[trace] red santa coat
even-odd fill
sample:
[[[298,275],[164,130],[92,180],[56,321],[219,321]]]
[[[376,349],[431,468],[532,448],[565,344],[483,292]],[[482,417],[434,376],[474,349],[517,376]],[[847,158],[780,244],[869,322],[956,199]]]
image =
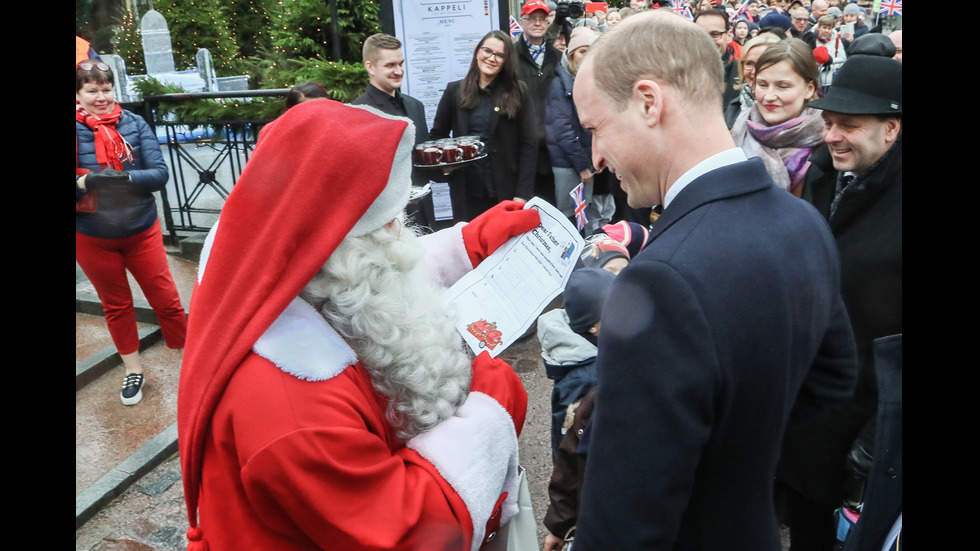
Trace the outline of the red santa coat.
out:
[[[453,417],[402,445],[384,419],[385,399],[375,391],[352,351],[311,306],[296,297],[347,234],[360,235],[387,222],[407,204],[413,131],[408,121],[327,100],[299,104],[277,120],[264,137],[229,197],[202,253],[200,282],[193,295],[178,401],[179,441],[189,524],[189,550],[392,549],[476,549],[493,529],[516,513],[517,465],[516,436],[523,423],[527,397],[518,377],[506,363],[485,356],[475,361],[470,396]],[[458,227],[450,238],[456,266],[432,266],[432,276],[448,284],[468,259]]]
[[[519,380],[510,368],[478,377],[473,382],[485,392],[474,392],[454,418],[404,445],[397,440],[384,417],[386,398],[375,391],[366,372],[359,364],[346,365],[353,354],[311,307],[296,300],[259,341],[233,375],[213,415],[205,446],[199,508],[200,524],[213,550],[228,549],[359,549],[410,550],[468,549],[484,538],[483,529],[498,500],[506,478],[516,474],[516,450],[501,449],[517,443],[513,420],[492,394],[507,404],[527,399]]]

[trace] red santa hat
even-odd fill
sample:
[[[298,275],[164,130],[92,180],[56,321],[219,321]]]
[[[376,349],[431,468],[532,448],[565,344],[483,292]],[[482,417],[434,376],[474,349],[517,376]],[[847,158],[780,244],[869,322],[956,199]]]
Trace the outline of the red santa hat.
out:
[[[185,496],[189,519],[189,549],[203,546],[201,530],[197,527],[197,509],[205,437],[214,411],[227,382],[258,339],[312,278],[347,235],[363,235],[383,226],[405,209],[409,196],[414,129],[407,119],[390,117],[370,108],[345,105],[328,99],[299,103],[269,125],[224,206],[206,261],[206,266],[193,293],[178,398],[178,428]]]

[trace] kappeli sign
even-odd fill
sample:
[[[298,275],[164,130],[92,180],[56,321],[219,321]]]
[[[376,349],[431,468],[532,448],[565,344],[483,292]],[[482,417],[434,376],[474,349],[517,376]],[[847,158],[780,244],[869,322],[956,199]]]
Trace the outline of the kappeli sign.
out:
[[[439,14],[453,12],[462,12],[466,10],[465,4],[461,4],[447,3],[448,4],[431,5],[426,7],[429,13]]]

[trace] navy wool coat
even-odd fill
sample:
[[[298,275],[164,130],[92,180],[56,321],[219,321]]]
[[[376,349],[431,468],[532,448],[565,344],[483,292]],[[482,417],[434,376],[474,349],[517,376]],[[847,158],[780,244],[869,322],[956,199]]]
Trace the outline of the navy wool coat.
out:
[[[854,340],[841,297],[837,247],[825,221],[811,205],[774,186],[758,158],[715,169],[695,179],[663,210],[645,247],[617,277],[603,312],[597,364],[598,388],[575,547],[577,551],[618,549],[779,550],[781,546],[773,501],[773,483],[784,429],[792,415],[815,415],[822,404],[842,401],[852,394],[857,372]],[[794,411],[798,394],[805,403]]]

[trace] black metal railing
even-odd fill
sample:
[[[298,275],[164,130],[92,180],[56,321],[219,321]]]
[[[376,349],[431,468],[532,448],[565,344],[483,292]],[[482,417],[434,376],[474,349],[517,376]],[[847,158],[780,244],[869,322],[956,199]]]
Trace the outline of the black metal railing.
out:
[[[159,117],[159,104],[164,101],[168,103],[206,99],[270,97],[285,96],[289,89],[165,94],[145,97],[142,103],[125,106],[141,114],[159,136],[165,136],[166,154],[170,170],[170,183],[160,194],[165,236],[173,246],[190,233],[208,232],[220,211],[224,201],[237,181],[254,148],[259,131],[270,119],[209,120],[205,121],[167,120],[174,117]]]

